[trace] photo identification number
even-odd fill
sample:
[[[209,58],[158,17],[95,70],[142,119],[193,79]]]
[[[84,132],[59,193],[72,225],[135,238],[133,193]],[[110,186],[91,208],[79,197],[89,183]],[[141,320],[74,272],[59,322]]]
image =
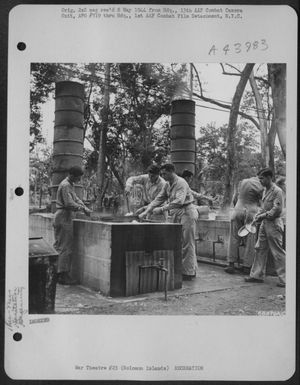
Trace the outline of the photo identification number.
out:
[[[227,44],[222,47],[217,47],[216,45],[212,45],[208,53],[210,56],[214,56],[217,53],[223,53],[224,55],[228,55],[229,53],[233,53],[238,54],[257,50],[262,51],[266,51],[269,47],[267,42],[266,39],[262,39],[258,40],[252,41],[248,41],[244,43],[239,43],[239,42],[232,44]]]

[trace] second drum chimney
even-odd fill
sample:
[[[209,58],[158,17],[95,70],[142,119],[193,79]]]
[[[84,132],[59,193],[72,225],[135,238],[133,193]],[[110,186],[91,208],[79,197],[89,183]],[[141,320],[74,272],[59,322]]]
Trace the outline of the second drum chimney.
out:
[[[171,160],[175,167],[175,171],[179,176],[186,169],[195,174],[195,152],[196,148],[195,133],[195,102],[191,100],[175,100],[172,102],[171,113]]]

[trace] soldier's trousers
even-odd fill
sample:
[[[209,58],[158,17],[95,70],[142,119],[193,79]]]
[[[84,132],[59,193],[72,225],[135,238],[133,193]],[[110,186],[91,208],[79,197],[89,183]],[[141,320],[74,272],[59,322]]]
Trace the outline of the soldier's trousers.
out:
[[[72,221],[73,217],[72,212],[65,210],[58,210],[55,214],[53,226],[54,228],[54,234],[55,240],[54,247],[59,254],[58,259],[58,266],[57,273],[65,272],[69,272],[71,267],[71,263],[73,248],[73,225]]]
[[[238,260],[239,246],[241,242],[241,238],[238,234],[238,230],[246,224],[251,222],[257,210],[253,209],[247,214],[244,210],[235,209],[232,215],[230,223],[230,231],[227,258],[228,262],[237,262]],[[252,263],[253,257],[253,252],[256,239],[256,235],[249,233],[245,238],[245,247],[243,259],[243,265],[251,267]]]
[[[274,221],[264,220],[261,225],[259,230],[258,239],[256,245],[255,244],[256,253],[253,264],[251,269],[250,276],[257,279],[264,279],[266,271],[266,267],[268,255],[269,249],[274,260],[275,268],[280,282],[285,283],[285,252],[282,246],[283,236],[283,224],[281,218],[276,218]]]
[[[181,223],[182,225],[182,274],[187,275],[195,275],[197,270],[197,263],[195,243],[196,223],[198,217],[198,213],[194,205],[190,205],[180,210],[173,219],[172,217],[174,223]]]

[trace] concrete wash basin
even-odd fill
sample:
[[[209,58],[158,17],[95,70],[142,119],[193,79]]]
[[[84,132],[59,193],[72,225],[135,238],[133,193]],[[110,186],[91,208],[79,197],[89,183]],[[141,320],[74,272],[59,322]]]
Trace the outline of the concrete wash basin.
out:
[[[157,262],[161,254],[153,255],[155,250],[173,253],[173,257],[165,256],[165,260],[169,259],[170,271],[174,270],[174,276],[173,283],[169,281],[168,290],[181,287],[181,225],[175,224],[153,223],[140,223],[104,222],[93,218],[88,221],[86,217],[74,220],[74,254],[73,275],[84,285],[111,296],[132,295],[134,288],[138,286],[137,279],[130,278],[131,284],[126,274],[126,268],[129,276],[138,275],[137,265]],[[230,224],[229,220],[201,219],[197,220],[196,239],[196,249],[198,261],[214,261],[226,264]],[[42,236],[49,244],[53,245],[54,237],[52,224],[53,220],[53,214],[45,214],[37,213],[29,216],[29,233],[30,237]],[[244,253],[245,247],[240,247],[240,257],[244,266],[251,267],[254,256],[254,242],[250,252],[244,260]],[[136,259],[136,263],[131,266],[134,259]],[[172,257],[174,261],[172,268]]]
[[[160,258],[164,258],[164,266],[169,269],[168,284],[168,290],[181,288],[182,284],[181,270],[182,266],[181,247],[181,225],[177,224],[161,223],[104,222],[102,221],[77,219],[73,221],[74,229],[74,259],[72,271],[72,276],[82,284],[113,297],[134,295],[138,294],[139,265],[157,264]],[[141,277],[144,282],[144,291],[155,291],[156,276],[150,270]]]

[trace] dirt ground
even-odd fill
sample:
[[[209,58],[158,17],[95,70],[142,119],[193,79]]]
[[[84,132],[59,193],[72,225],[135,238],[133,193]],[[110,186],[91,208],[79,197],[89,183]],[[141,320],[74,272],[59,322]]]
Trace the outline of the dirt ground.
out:
[[[199,271],[196,278],[191,282],[183,282],[182,289],[169,292],[167,302],[164,298],[164,293],[160,292],[146,294],[133,297],[112,298],[106,297],[99,293],[81,286],[57,286],[55,309],[56,314],[90,314],[133,315],[276,315],[282,315],[285,311],[285,289],[275,286],[278,281],[277,277],[268,276],[263,283],[245,283],[243,274],[227,275],[222,267],[201,263],[198,267]]]

